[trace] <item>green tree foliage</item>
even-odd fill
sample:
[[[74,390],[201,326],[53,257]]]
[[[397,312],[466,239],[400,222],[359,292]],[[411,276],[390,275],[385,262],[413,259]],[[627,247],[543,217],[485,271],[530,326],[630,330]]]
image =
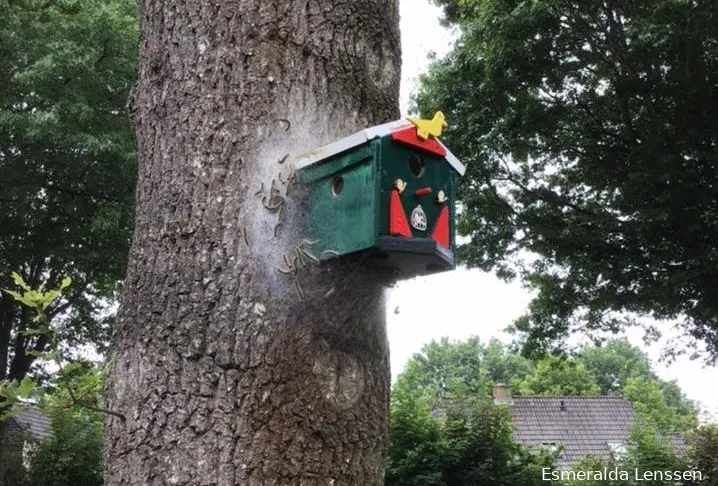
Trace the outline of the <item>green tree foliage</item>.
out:
[[[658,380],[644,377],[633,377],[628,379],[623,389],[623,394],[631,403],[635,411],[647,424],[666,435],[681,434],[695,429],[697,425],[697,418],[695,409],[687,403],[673,404],[669,403]]]
[[[633,427],[629,444],[629,463],[631,468],[638,471],[643,476],[643,471],[657,471],[661,470],[680,471],[690,470],[687,456],[680,454],[673,445],[671,437],[664,434],[659,430],[647,424],[641,424]],[[646,481],[635,484],[646,484],[663,485],[667,482]]]
[[[601,348],[590,346],[583,348],[576,359],[549,355],[535,364],[495,340],[484,346],[476,337],[463,342],[452,342],[446,339],[426,345],[421,353],[411,357],[392,390],[389,456],[387,467],[387,485],[495,484],[502,484],[499,474],[512,478],[505,484],[532,484],[533,479],[542,477],[541,467],[550,467],[551,457],[532,455],[512,442],[504,427],[510,426],[505,409],[487,403],[493,383],[515,383],[514,390],[526,395],[596,395],[600,393],[627,396],[640,419],[633,431],[627,457],[620,467],[643,470],[677,468],[687,468],[686,458],[678,455],[671,442],[678,436],[685,436],[697,426],[695,407],[684,395],[675,382],[664,382],[655,375],[645,354],[624,340],[611,341]],[[694,462],[710,469],[715,445],[711,427],[696,434]],[[603,468],[602,462],[589,458],[581,465],[585,468]],[[505,470],[498,469],[509,456],[515,458]],[[486,444],[497,449],[491,453],[486,450]]]
[[[512,422],[506,408],[495,406],[487,399],[479,400],[464,396],[441,401],[434,409],[421,387],[407,383],[405,377],[403,383],[395,388],[392,398],[389,444],[386,472],[386,486],[442,486],[470,484],[514,485],[542,485],[541,472],[542,467],[553,467],[553,459],[547,452],[532,452],[513,442]]]
[[[697,411],[694,403],[687,398],[675,381],[668,382],[660,379],[652,369],[647,355],[624,339],[609,340],[604,346],[586,346],[580,352],[576,361],[583,365],[596,381],[601,395],[623,395],[631,400],[635,409],[649,411],[654,418],[651,422],[656,426],[661,426],[667,432],[685,432],[692,429],[696,424]]]
[[[668,484],[684,484],[672,480],[654,478],[645,474],[649,472],[652,476],[655,471],[683,472],[691,470],[690,459],[686,456],[679,454],[669,441],[661,436],[656,430],[646,425],[633,427],[625,456],[619,454],[609,461],[602,461],[594,457],[587,457],[574,467],[573,471],[603,471],[604,467],[610,470],[616,468],[620,471],[625,471],[627,477],[607,480],[606,478],[587,480],[566,481],[567,486],[587,485],[592,486],[664,486]]]
[[[103,484],[103,449],[101,397],[104,380],[104,368],[88,362],[75,362],[60,369],[53,381],[41,390],[39,410],[52,418],[52,435],[42,442],[27,433],[14,437],[15,445],[10,448],[14,453],[9,453],[10,465],[7,472],[7,484],[14,486],[99,486]],[[23,450],[23,441],[28,441],[32,446]]]
[[[519,390],[522,395],[568,396],[590,396],[599,394],[599,388],[594,378],[582,364],[573,360],[555,356],[548,356],[537,363],[535,371],[524,379],[519,386]]]
[[[37,351],[33,353],[34,357],[42,356],[47,359],[52,359],[61,368],[62,364],[59,352],[58,331],[50,327],[46,314],[51,305],[61,298],[63,290],[70,286],[71,282],[69,278],[63,279],[59,289],[53,289],[45,291],[43,287],[39,289],[31,289],[19,274],[13,272],[12,277],[20,291],[16,291],[5,289],[0,289],[0,293],[4,293],[12,297],[14,301],[24,306],[23,310],[34,312],[31,321],[33,326],[23,329],[23,336],[46,336],[50,350],[44,354]],[[28,398],[35,388],[35,384],[29,377],[25,377],[21,380],[0,379],[0,412],[7,411],[6,413],[0,413],[0,420],[10,415],[17,404],[18,398]]]
[[[24,464],[22,451],[25,443],[33,444],[33,438],[26,430],[14,430],[6,432],[2,438],[6,449],[2,458],[4,462],[3,466],[5,478],[5,484],[15,486],[29,486],[26,465]]]
[[[81,409],[56,409],[52,415],[52,436],[46,440],[37,444],[29,456],[29,468],[21,482],[16,486],[101,486],[103,482],[103,457],[102,418],[101,414]]]
[[[648,357],[638,348],[632,345],[625,339],[610,340],[605,346],[588,346],[582,349],[577,361],[585,367],[596,379],[601,395],[620,395],[629,377],[647,377],[652,376],[651,367]]]
[[[385,484],[395,486],[416,486],[470,484],[539,484],[541,467],[551,467],[552,458],[542,453],[532,453],[513,442],[511,419],[504,408],[494,406],[490,401],[491,386],[496,382],[510,382],[524,377],[534,368],[530,361],[511,351],[498,340],[493,340],[485,345],[475,336],[464,342],[452,342],[446,339],[430,343],[410,359],[392,390],[389,445]]]
[[[492,382],[496,384],[500,383],[509,384],[516,388],[519,382],[528,375],[533,372],[535,366],[533,362],[527,359],[511,349],[497,339],[491,339],[484,349],[483,358],[483,366]]]
[[[406,364],[402,382],[410,383],[412,387],[424,390],[431,396],[438,398],[450,394],[469,394],[473,395],[486,393],[486,374],[481,365],[483,346],[477,337],[473,337],[464,342],[452,342],[447,338],[442,338],[439,342],[433,341],[422,348],[422,352],[413,356]]]
[[[64,367],[46,389],[47,395],[44,401],[43,409],[52,416],[53,438],[40,444],[31,456],[29,480],[33,486],[101,486],[103,482],[103,425],[102,393],[104,384],[105,368],[85,361],[76,361]]]
[[[58,288],[62,277],[70,276],[75,284],[62,301],[45,310],[50,321],[61,319],[67,323],[62,339],[69,347],[84,343],[102,344],[106,337],[108,323],[97,317],[99,298],[114,296],[122,279],[131,236],[136,160],[136,147],[124,104],[136,76],[137,6],[133,1],[109,0],[100,2],[89,0],[0,0],[0,288],[11,288],[10,273],[17,270],[30,287]],[[0,298],[0,379],[21,380],[27,373],[38,354],[49,347],[49,335],[27,335],[33,315],[5,293]]]
[[[561,346],[561,338],[573,331],[615,330],[626,324],[623,312],[681,319],[686,334],[707,345],[708,359],[718,359],[718,251],[718,163],[716,138],[718,133],[718,3],[707,0],[572,1],[568,0],[435,0],[446,9],[447,19],[459,27],[461,37],[446,59],[436,62],[424,80],[417,98],[417,109],[426,115],[441,107],[456,129],[446,133],[445,141],[469,166],[460,191],[463,207],[458,230],[471,239],[460,251],[465,262],[510,278],[522,267],[526,279],[538,292],[528,314],[515,324],[525,335],[527,353]],[[534,261],[516,265],[525,250],[538,256]]]
[[[695,484],[707,486],[718,486],[718,424],[706,425],[698,429],[691,441],[691,447],[692,467],[700,471],[706,476],[703,481]]]
[[[441,423],[432,416],[432,400],[428,399],[420,384],[414,388],[405,381],[401,386],[397,386],[392,390],[390,420],[389,440],[386,473],[386,484],[428,485],[433,484],[440,484],[441,474],[438,465],[440,454]]]
[[[656,379],[660,387],[667,405],[671,408],[676,415],[680,417],[684,417],[688,424],[693,424],[697,422],[698,410],[696,404],[687,397],[675,380],[667,382],[663,380]]]
[[[41,445],[31,461],[31,483],[37,486],[69,486],[81,484],[86,486],[103,485],[103,459],[102,420],[101,414],[78,409],[74,409],[65,413],[59,412],[53,417],[53,439]]]
[[[492,386],[496,383],[516,383],[533,370],[533,362],[512,351],[498,340],[493,339],[487,344],[482,344],[477,336],[462,342],[453,342],[444,337],[438,342],[434,341],[424,346],[421,353],[414,355],[407,363],[401,379],[396,386],[401,387],[405,383],[410,383],[412,387],[418,387],[436,399],[446,396],[490,396]]]
[[[48,310],[67,290],[71,284],[71,278],[63,278],[58,289],[45,290],[43,285],[38,289],[31,288],[18,273],[13,273],[12,278],[20,290],[16,291],[1,289],[4,293],[8,294],[26,310],[33,312],[32,327],[27,327],[23,332],[23,336],[46,337],[49,349],[44,353],[34,352],[33,357],[52,363],[57,369],[55,384],[62,386],[62,390],[67,396],[65,407],[80,406],[96,411],[122,415],[117,413],[98,408],[100,392],[104,382],[106,368],[96,366],[84,359],[67,360],[63,355],[60,338],[63,334],[64,326],[51,326],[47,316]],[[26,377],[21,380],[0,380],[0,412],[0,420],[13,414],[18,408],[22,408],[18,398],[28,398],[37,391],[34,381]]]
[[[523,395],[569,396],[574,395],[624,395],[632,404],[635,411],[640,415],[653,427],[667,435],[684,434],[695,429],[697,422],[697,411],[693,402],[688,399],[676,383],[663,381],[653,371],[647,356],[639,349],[633,346],[626,340],[611,340],[604,347],[588,346],[583,348],[577,358],[573,359],[551,356],[541,359],[537,364],[534,371],[518,384],[517,390]]]

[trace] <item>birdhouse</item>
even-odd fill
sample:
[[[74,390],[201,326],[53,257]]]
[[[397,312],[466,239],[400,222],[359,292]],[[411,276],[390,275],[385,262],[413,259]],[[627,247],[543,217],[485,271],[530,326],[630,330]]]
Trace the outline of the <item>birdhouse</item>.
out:
[[[300,182],[306,186],[309,192],[306,202],[305,236],[312,244],[311,252],[319,261],[370,249],[389,267],[393,268],[402,278],[454,269],[456,194],[458,178],[466,169],[438,138],[446,124],[440,111],[432,120],[401,120],[369,128],[299,157],[296,166]]]

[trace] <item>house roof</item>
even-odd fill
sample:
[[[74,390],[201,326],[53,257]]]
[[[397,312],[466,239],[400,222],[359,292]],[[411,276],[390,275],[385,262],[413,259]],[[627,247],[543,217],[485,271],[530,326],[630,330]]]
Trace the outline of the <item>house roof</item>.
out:
[[[51,420],[50,418],[38,410],[33,408],[26,408],[26,409],[13,415],[10,419],[9,424],[9,430],[25,430],[29,432],[33,438],[40,440],[46,439],[52,435]]]
[[[563,445],[563,451],[558,459],[558,466],[563,469],[567,469],[588,454],[605,460],[611,458],[612,446],[627,444],[634,417],[634,412],[631,405],[625,398],[612,396],[578,397],[513,397],[510,410],[515,427],[515,440],[523,445]]]
[[[338,141],[329,144],[306,153],[296,158],[295,163],[296,170],[304,169],[314,164],[325,160],[333,156],[346,151],[363,144],[375,138],[381,138],[399,130],[408,128],[414,126],[410,121],[403,119],[365,129]],[[439,139],[435,139],[446,151],[445,159],[462,177],[467,169],[457,158]]]

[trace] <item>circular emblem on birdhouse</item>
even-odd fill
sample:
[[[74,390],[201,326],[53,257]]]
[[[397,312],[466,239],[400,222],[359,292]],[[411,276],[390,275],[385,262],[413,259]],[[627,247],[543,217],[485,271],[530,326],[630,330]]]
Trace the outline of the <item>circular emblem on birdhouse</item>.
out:
[[[427,227],[427,218],[425,213],[420,204],[415,208],[414,208],[411,214],[411,225],[416,229],[422,231],[426,231]]]

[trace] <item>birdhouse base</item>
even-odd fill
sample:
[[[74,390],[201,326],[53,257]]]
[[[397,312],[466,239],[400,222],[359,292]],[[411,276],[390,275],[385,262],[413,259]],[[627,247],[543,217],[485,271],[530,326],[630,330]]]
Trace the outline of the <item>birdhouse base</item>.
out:
[[[387,236],[378,236],[375,248],[382,261],[382,265],[393,269],[401,277],[409,277],[432,274],[452,270],[456,267],[453,252],[436,243],[433,239],[425,238],[407,238]]]

